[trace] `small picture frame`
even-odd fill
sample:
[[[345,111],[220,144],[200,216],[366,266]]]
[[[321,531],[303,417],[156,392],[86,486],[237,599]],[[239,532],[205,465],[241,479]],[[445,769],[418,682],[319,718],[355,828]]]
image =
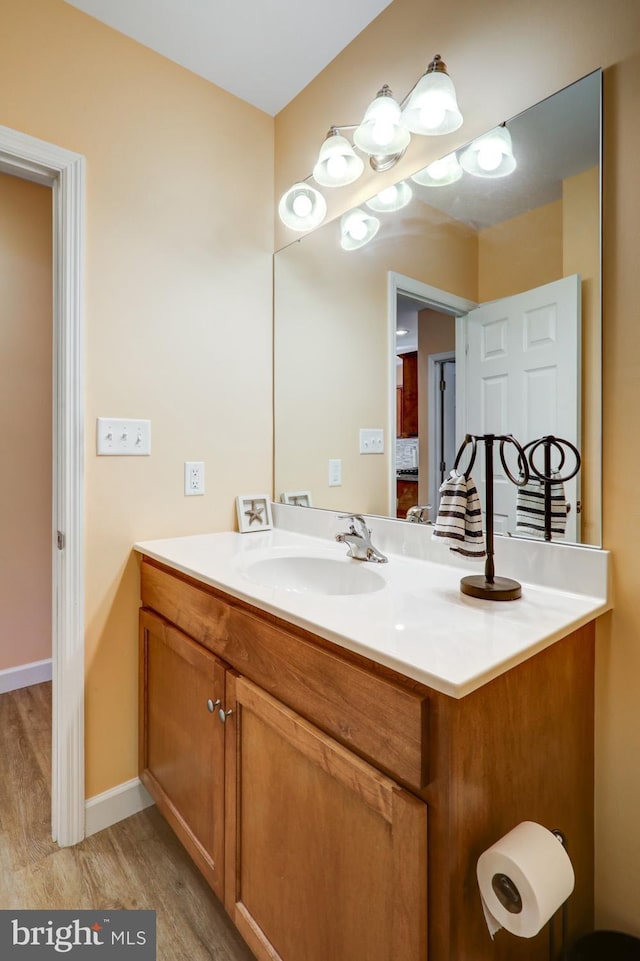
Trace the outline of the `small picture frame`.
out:
[[[312,503],[311,492],[307,490],[300,490],[302,491],[284,492],[282,493],[281,498],[282,503],[290,505],[306,507],[311,507]]]
[[[272,529],[272,518],[269,495],[264,494],[240,495],[236,497],[236,507],[239,533],[268,530]]]

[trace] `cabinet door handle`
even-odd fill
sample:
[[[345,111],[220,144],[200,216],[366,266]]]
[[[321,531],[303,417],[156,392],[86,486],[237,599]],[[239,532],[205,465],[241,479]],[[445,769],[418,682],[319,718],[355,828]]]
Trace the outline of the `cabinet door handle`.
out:
[[[216,707],[218,707],[221,703],[220,699],[216,699],[214,702],[210,697],[207,701],[207,708],[210,713],[213,713]]]
[[[231,710],[226,711],[221,707],[218,712],[218,716],[220,720],[223,725],[226,721],[227,717],[228,717],[234,712]]]

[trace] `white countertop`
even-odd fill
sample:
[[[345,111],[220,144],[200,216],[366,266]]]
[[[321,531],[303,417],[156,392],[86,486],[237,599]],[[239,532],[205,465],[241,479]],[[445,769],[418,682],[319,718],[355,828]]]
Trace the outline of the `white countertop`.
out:
[[[266,587],[251,580],[244,568],[263,557],[287,554],[335,558],[348,565],[365,563],[347,559],[345,545],[277,528],[270,531],[242,534],[226,532],[140,542],[134,546],[138,552],[291,622],[349,650],[370,658],[445,694],[461,698],[609,609],[606,598],[562,591],[523,582],[522,598],[509,602],[478,601],[459,592],[460,576],[484,570],[477,563],[461,568],[389,553],[389,563],[363,565],[385,580],[382,589],[367,594],[328,595]]]

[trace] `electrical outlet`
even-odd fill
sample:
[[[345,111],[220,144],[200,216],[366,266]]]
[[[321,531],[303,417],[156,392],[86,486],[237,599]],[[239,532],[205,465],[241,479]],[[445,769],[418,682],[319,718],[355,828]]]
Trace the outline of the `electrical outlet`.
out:
[[[185,496],[201,495],[205,493],[205,483],[204,462],[184,462],[184,490]]]
[[[328,463],[328,486],[342,486],[342,463],[341,459],[330,459]]]
[[[360,429],[360,454],[380,454],[384,453],[384,429]]]

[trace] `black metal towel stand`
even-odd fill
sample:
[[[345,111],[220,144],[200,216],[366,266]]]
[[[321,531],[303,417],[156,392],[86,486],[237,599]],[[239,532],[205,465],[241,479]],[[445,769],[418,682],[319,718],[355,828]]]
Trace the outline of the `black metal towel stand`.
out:
[[[464,473],[465,478],[468,479],[475,461],[478,441],[484,441],[486,490],[485,503],[486,549],[485,575],[470,575],[461,579],[460,586],[462,593],[473,597],[498,601],[512,600],[521,597],[521,586],[519,582],[508,578],[496,577],[494,561],[493,494],[493,444],[498,441],[501,462],[506,475],[517,486],[524,486],[530,479],[527,457],[522,447],[512,435],[500,435],[492,434],[478,435],[466,434],[463,442],[458,451],[454,465],[454,471],[458,467],[464,451],[469,444],[473,444],[470,461]],[[515,478],[507,466],[504,452],[505,444],[513,444],[518,452],[518,460],[521,471],[520,479]]]
[[[542,482],[544,489],[544,541],[552,541],[552,517],[551,506],[552,496],[551,491],[552,485],[564,483],[572,479],[579,471],[581,467],[581,460],[579,452],[573,444],[567,440],[550,435],[546,435],[541,438],[530,442],[524,446],[523,451],[528,453],[524,463],[528,470],[530,475],[534,476]],[[575,465],[573,471],[561,477],[560,472],[564,466],[566,458],[565,449],[572,453],[575,459]],[[534,455],[542,446],[544,454],[544,464],[541,472],[534,462]],[[554,475],[554,470],[552,466],[552,448],[559,452],[560,459]],[[520,466],[522,470],[522,460]]]

